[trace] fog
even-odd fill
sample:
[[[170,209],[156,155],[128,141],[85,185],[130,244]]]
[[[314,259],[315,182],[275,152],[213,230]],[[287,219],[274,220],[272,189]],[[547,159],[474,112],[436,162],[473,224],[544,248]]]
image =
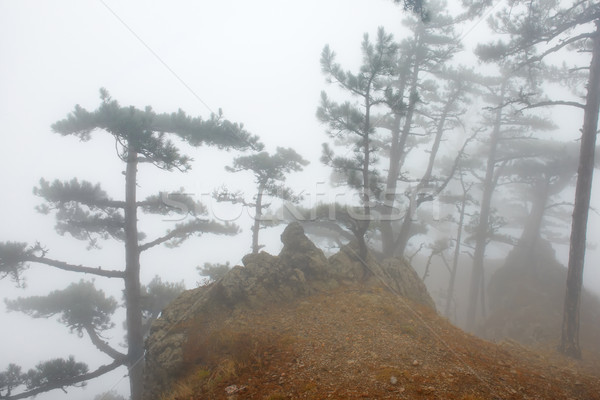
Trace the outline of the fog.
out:
[[[321,144],[326,141],[325,128],[315,117],[322,89],[339,96],[334,85],[327,84],[319,63],[323,45],[330,44],[343,68],[356,70],[361,62],[360,44],[366,31],[374,38],[380,25],[400,41],[409,33],[400,23],[407,13],[391,1],[342,0],[291,2],[274,1],[165,2],[65,1],[42,2],[27,0],[16,2],[0,1],[0,119],[3,131],[0,152],[2,195],[0,202],[0,241],[41,242],[52,258],[82,265],[123,268],[124,252],[122,244],[107,240],[99,250],[86,250],[86,243],[56,234],[54,217],[34,211],[41,200],[31,193],[41,178],[67,180],[73,177],[99,183],[114,198],[124,198],[123,163],[116,157],[114,140],[108,135],[96,134],[89,143],[52,133],[50,125],[66,116],[77,103],[90,111],[99,107],[99,88],[104,87],[122,104],[142,109],[148,104],[158,113],[184,110],[190,115],[207,117],[221,109],[228,120],[243,123],[248,131],[259,136],[270,152],[278,146],[291,147],[311,163],[301,172],[289,174],[286,183],[305,197],[303,205],[309,207],[324,199],[337,199],[330,180],[331,170],[320,162]],[[194,159],[190,173],[165,172],[144,164],[139,168],[138,197],[181,189],[207,204],[211,217],[237,223],[243,231],[235,237],[207,235],[191,239],[177,249],[157,248],[142,256],[142,283],[147,283],[157,274],[170,283],[184,281],[188,289],[196,287],[201,279],[196,267],[206,262],[238,264],[250,250],[252,211],[240,205],[224,205],[211,198],[212,191],[224,184],[251,194],[256,190],[251,173],[230,174],[224,169],[238,153],[206,147],[194,148],[177,140],[183,152]],[[47,359],[73,355],[92,369],[108,361],[88,340],[71,333],[54,318],[35,320],[18,312],[6,312],[3,304],[0,313],[3,328],[0,334],[0,371],[13,361],[26,370]],[[22,296],[42,295],[89,277],[34,264],[26,273],[26,289],[17,289],[9,279],[0,280],[1,298],[12,299]],[[37,396],[41,400],[94,398],[96,394],[113,389],[126,396],[130,388],[124,367],[90,382],[84,390],[69,387],[66,394],[57,390]],[[584,285],[600,295],[599,251],[595,247],[600,218],[597,212],[590,213]],[[558,128],[547,135],[556,140],[577,141],[581,124],[581,112],[558,109],[552,115]],[[455,59],[467,63],[475,62],[471,49],[488,31],[479,18],[461,26],[464,49]],[[279,253],[281,226],[261,231],[261,242],[271,254]],[[140,218],[140,227],[145,232],[159,234],[169,228],[174,221]],[[95,285],[122,302],[121,283],[96,277]],[[114,318],[118,326],[110,332],[109,342],[117,348],[124,340],[121,322],[125,314],[121,309]],[[496,259],[503,258],[510,248],[491,244],[485,256]],[[568,244],[555,244],[558,260],[567,264]],[[430,237],[452,235],[452,229],[439,222]],[[414,172],[423,170],[423,159],[410,159]],[[415,252],[423,236],[411,240],[407,253]],[[564,201],[573,201],[573,187],[563,193]],[[595,182],[593,205],[597,204],[599,182]],[[457,140],[445,150],[449,154],[461,144]],[[563,233],[568,236],[568,220]],[[489,67],[474,65],[484,71]]]

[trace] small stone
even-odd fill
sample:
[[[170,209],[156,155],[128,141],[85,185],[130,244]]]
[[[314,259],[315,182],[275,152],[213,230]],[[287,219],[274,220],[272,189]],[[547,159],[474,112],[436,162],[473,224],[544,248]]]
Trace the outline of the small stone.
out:
[[[413,366],[419,366],[420,364],[421,363],[417,360],[414,360],[412,363]]]
[[[239,392],[244,390],[246,387],[247,386],[229,385],[231,386],[227,386],[225,389],[226,394],[231,395]]]
[[[395,385],[397,384],[398,380],[396,376],[391,376],[390,379],[390,384]]]

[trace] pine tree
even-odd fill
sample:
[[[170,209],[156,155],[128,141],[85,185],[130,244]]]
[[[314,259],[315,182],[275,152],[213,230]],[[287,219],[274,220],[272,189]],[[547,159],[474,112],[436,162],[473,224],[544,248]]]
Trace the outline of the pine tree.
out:
[[[537,93],[524,93],[518,100],[528,108],[547,106],[572,106],[583,110],[583,119],[580,151],[570,243],[568,272],[561,340],[559,348],[563,353],[576,358],[582,357],[579,342],[579,315],[586,244],[587,221],[589,212],[598,125],[598,116],[600,109],[600,3],[591,1],[576,1],[536,0],[534,1],[518,1],[499,11],[492,23],[492,28],[499,34],[505,35],[505,39],[482,47],[490,59],[499,59],[510,60],[516,69],[526,70],[533,78],[542,69],[548,56],[571,50],[590,54],[590,63],[586,65],[573,65],[571,61],[565,63],[564,70],[572,76],[582,72],[587,73],[587,91],[584,104],[576,101],[550,99]],[[565,55],[562,60],[569,60]]]
[[[470,101],[470,97],[476,89],[472,71],[462,68],[457,70],[445,69],[436,74],[442,86],[435,85],[435,94],[430,93],[423,98],[430,104],[422,113],[429,117],[422,124],[427,136],[433,137],[428,152],[427,164],[421,178],[417,179],[415,187],[410,190],[402,222],[395,237],[393,251],[399,255],[404,254],[408,242],[412,234],[411,230],[416,212],[420,205],[428,201],[433,201],[446,187],[455,172],[469,142],[474,138],[475,134],[465,140],[461,148],[456,154],[454,162],[442,172],[445,176],[436,175],[434,169],[440,150],[441,144],[448,132],[455,134],[454,130],[462,125],[462,116],[466,111],[465,107]]]
[[[121,354],[99,338],[98,333],[110,325],[109,318],[114,303],[102,297],[100,292],[89,290],[95,296],[84,302],[85,294],[81,289],[89,284],[83,283],[52,294],[45,299],[55,299],[52,309],[45,309],[44,301],[34,298],[18,300],[11,306],[36,316],[61,313],[63,322],[78,332],[87,332],[95,346],[113,359],[113,363],[90,373],[71,369],[69,379],[38,379],[35,385],[28,383],[27,396],[56,388],[73,385],[98,376],[121,365],[128,366],[132,400],[140,400],[142,396],[144,317],[144,301],[140,276],[140,254],[160,244],[178,245],[193,235],[209,233],[233,235],[239,230],[235,225],[224,225],[205,218],[206,208],[182,193],[169,196],[163,193],[151,196],[140,202],[137,198],[137,173],[139,164],[147,163],[166,171],[189,171],[191,158],[181,153],[167,135],[176,135],[194,146],[205,145],[237,149],[260,148],[259,140],[244,130],[242,126],[230,122],[215,114],[208,120],[190,117],[180,110],[171,114],[157,114],[149,106],[142,110],[132,107],[123,107],[109,96],[107,90],[101,89],[101,105],[95,111],[88,111],[78,105],[66,118],[52,125],[53,131],[64,136],[73,136],[88,142],[94,132],[108,133],[114,138],[118,157],[125,165],[125,200],[114,200],[97,184],[75,179],[66,182],[41,180],[33,192],[45,201],[37,211],[56,214],[56,231],[62,235],[69,233],[75,239],[88,241],[90,247],[97,247],[100,240],[115,239],[125,244],[125,268],[106,267],[94,268],[47,258],[48,250],[38,243],[31,245],[15,242],[0,243],[0,273],[20,283],[22,274],[32,262],[65,270],[89,274],[94,276],[119,279],[123,280],[126,313],[127,355]],[[138,230],[138,210],[151,214],[167,215],[173,213],[188,217],[187,221],[176,225],[164,235],[144,242],[145,235]],[[90,320],[78,310],[71,309],[73,303],[82,305],[96,317]]]
[[[386,102],[386,90],[390,75],[393,71],[397,49],[391,35],[385,33],[384,28],[379,28],[375,43],[371,42],[368,34],[364,35],[362,46],[363,61],[358,73],[343,70],[341,66],[335,62],[335,53],[326,45],[321,54],[321,67],[329,82],[334,82],[350,96],[357,99],[356,103],[348,101],[340,104],[330,99],[325,92],[321,92],[321,104],[317,111],[317,118],[327,125],[327,134],[338,144],[351,150],[353,154],[349,156],[336,156],[329,143],[323,143],[323,154],[320,160],[325,164],[331,166],[335,171],[345,177],[347,186],[359,192],[362,213],[353,212],[351,229],[358,243],[360,257],[366,257],[367,247],[365,235],[370,226],[372,202],[381,190],[380,177],[375,167],[377,150],[374,146],[375,122],[372,118],[372,113],[377,106]]]
[[[382,118],[380,125],[390,129],[389,137],[384,139],[382,146],[386,151],[389,159],[388,164],[383,203],[383,217],[380,226],[382,241],[382,251],[385,258],[403,254],[409,236],[410,220],[414,213],[415,199],[409,200],[402,218],[405,222],[401,228],[402,232],[398,232],[393,223],[395,219],[397,198],[401,190],[398,186],[400,181],[404,179],[403,172],[404,162],[414,146],[414,139],[417,129],[415,119],[417,114],[427,112],[421,109],[425,100],[432,100],[438,87],[445,84],[436,82],[448,78],[449,73],[448,69],[443,68],[460,48],[455,31],[454,20],[447,12],[445,3],[441,1],[427,2],[426,6],[429,17],[425,20],[408,16],[403,22],[413,35],[401,42],[387,94],[388,118]],[[446,103],[446,117],[438,114],[441,125],[439,131],[446,131],[446,124],[451,118],[446,118],[448,113],[453,113],[463,99],[464,93],[453,95],[449,92],[443,102]],[[464,88],[459,89],[460,93],[466,91],[467,81]]]
[[[485,173],[482,179],[482,193],[479,203],[479,210],[473,234],[475,245],[468,304],[466,327],[469,331],[475,331],[477,314],[484,297],[483,289],[484,279],[484,263],[486,248],[489,242],[498,236],[493,228],[496,222],[501,222],[495,214],[493,203],[493,198],[498,181],[503,175],[502,170],[517,159],[529,157],[529,154],[516,155],[506,150],[520,147],[516,143],[531,139],[532,132],[536,132],[553,129],[554,125],[545,119],[540,117],[519,113],[507,103],[509,98],[520,91],[524,84],[524,77],[504,70],[504,75],[497,78],[489,78],[481,81],[481,86],[485,92],[485,100],[492,105],[485,112],[482,127],[492,127],[486,144],[485,155]]]
[[[309,163],[292,149],[278,147],[273,155],[265,151],[256,154],[245,156],[240,156],[234,159],[232,166],[227,166],[226,171],[233,172],[249,171],[254,174],[257,192],[253,202],[245,200],[242,192],[231,192],[224,187],[213,195],[219,201],[228,201],[242,204],[254,208],[254,222],[252,228],[252,253],[257,254],[262,246],[259,243],[259,233],[263,219],[264,210],[270,207],[271,203],[264,203],[264,195],[292,202],[298,202],[301,198],[294,194],[292,190],[284,184],[287,173],[300,171]]]

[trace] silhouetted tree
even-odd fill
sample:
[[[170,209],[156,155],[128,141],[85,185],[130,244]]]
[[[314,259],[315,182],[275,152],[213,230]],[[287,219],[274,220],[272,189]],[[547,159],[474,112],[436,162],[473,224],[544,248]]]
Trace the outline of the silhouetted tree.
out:
[[[463,69],[457,70],[446,69],[438,75],[442,78],[443,87],[434,86],[436,94],[424,97],[430,105],[426,110],[429,120],[423,123],[426,134],[433,137],[428,152],[427,165],[420,179],[416,179],[416,184],[409,192],[406,209],[399,230],[395,237],[393,251],[398,255],[403,255],[409,240],[412,234],[411,230],[415,214],[420,205],[437,197],[445,188],[451,179],[468,144],[474,138],[475,134],[465,140],[462,147],[455,156],[455,161],[445,171],[441,171],[436,174],[434,170],[442,142],[448,132],[452,132],[462,124],[462,116],[466,111],[465,105],[468,104],[474,90],[473,71]],[[443,177],[437,174],[446,174]]]
[[[374,146],[375,124],[371,117],[375,107],[386,102],[389,98],[389,92],[386,99],[386,89],[395,65],[397,46],[390,35],[385,33],[384,28],[379,28],[375,44],[370,41],[368,34],[364,35],[362,47],[363,62],[357,74],[343,70],[341,66],[335,62],[335,53],[326,45],[321,54],[321,67],[329,82],[334,82],[350,96],[358,99],[358,103],[345,102],[341,104],[331,100],[325,92],[321,92],[321,104],[317,111],[317,118],[328,126],[327,133],[329,137],[335,140],[334,144],[350,148],[353,154],[349,156],[336,156],[333,150],[327,142],[323,144],[322,162],[332,167],[334,171],[345,177],[345,184],[359,192],[362,214],[353,213],[351,229],[358,243],[360,256],[364,258],[367,252],[365,237],[371,218],[372,196],[377,196],[381,190],[380,177],[375,167],[377,150]]]
[[[479,203],[480,207],[473,233],[475,244],[467,313],[466,328],[471,331],[475,331],[477,312],[484,297],[484,263],[486,248],[490,241],[499,237],[496,231],[498,223],[503,221],[502,217],[495,215],[492,199],[497,185],[503,174],[503,170],[519,159],[531,157],[531,154],[516,154],[509,150],[520,147],[515,143],[531,140],[532,133],[551,129],[555,127],[552,122],[537,116],[515,112],[515,108],[506,104],[511,95],[518,92],[526,83],[525,78],[521,75],[510,72],[505,69],[501,77],[484,79],[480,83],[485,93],[484,99],[491,105],[484,114],[483,127],[490,127],[491,131],[482,154],[485,154],[485,175],[481,177],[482,194]]]
[[[408,221],[404,227],[404,232],[398,233],[393,225],[397,198],[399,181],[407,179],[403,174],[403,166],[408,154],[414,147],[414,138],[416,133],[415,116],[420,112],[427,114],[427,111],[417,109],[423,104],[423,99],[433,100],[439,85],[435,83],[439,75],[449,75],[449,70],[442,67],[449,61],[460,47],[455,32],[453,18],[447,13],[445,3],[438,1],[428,3],[428,10],[433,10],[431,18],[426,21],[408,16],[402,23],[411,31],[412,35],[400,42],[398,56],[394,62],[393,74],[386,90],[386,104],[389,109],[389,117],[381,119],[378,125],[390,130],[389,137],[384,139],[382,145],[389,158],[383,202],[383,216],[380,226],[382,241],[382,252],[385,257],[390,257],[396,254],[402,256],[408,237]],[[442,133],[447,129],[446,124],[452,119],[447,115],[455,113],[464,97],[464,92],[454,97],[449,93],[449,97],[437,96],[437,99],[448,104],[445,118],[442,113],[438,113]],[[407,222],[415,208],[414,201],[405,208],[403,220]],[[463,87],[458,91],[464,91],[469,86],[466,80]]]
[[[263,216],[263,211],[269,207],[271,203],[264,203],[264,195],[292,202],[298,202],[301,198],[294,194],[292,190],[284,184],[287,174],[301,170],[309,163],[292,149],[278,147],[273,155],[265,151],[251,155],[234,158],[233,166],[227,166],[226,171],[233,172],[249,171],[254,174],[257,187],[257,193],[253,202],[245,200],[242,192],[230,192],[226,187],[215,192],[214,197],[219,201],[228,201],[242,204],[254,208],[254,222],[252,228],[252,253],[257,254],[262,246],[259,243],[259,233]]]
[[[449,203],[454,203],[458,212],[457,229],[456,237],[454,239],[454,248],[452,264],[449,270],[450,276],[448,283],[448,288],[446,292],[446,302],[444,312],[444,316],[450,319],[450,310],[454,297],[455,284],[459,265],[459,259],[461,252],[463,236],[463,232],[466,222],[467,210],[467,206],[474,201],[470,193],[473,186],[473,182],[466,182],[464,177],[465,172],[459,164],[458,176],[460,183],[461,191],[460,195],[448,195],[443,197],[443,201]]]
[[[505,39],[480,48],[491,59],[511,59],[515,67],[529,72],[532,77],[538,76],[548,56],[568,50],[573,50],[590,54],[590,65],[574,65],[572,61],[563,56],[560,60],[568,60],[563,67],[569,75],[576,75],[581,71],[587,72],[587,93],[584,104],[576,101],[550,99],[537,93],[523,93],[518,100],[528,108],[559,105],[576,107],[583,110],[583,122],[580,151],[570,243],[568,272],[561,340],[559,348],[563,353],[576,358],[582,357],[579,342],[579,314],[585,254],[587,223],[590,203],[600,102],[600,4],[596,2],[582,1],[573,1],[563,2],[548,0],[537,0],[533,1],[518,1],[499,11],[492,23],[496,33],[505,35]]]

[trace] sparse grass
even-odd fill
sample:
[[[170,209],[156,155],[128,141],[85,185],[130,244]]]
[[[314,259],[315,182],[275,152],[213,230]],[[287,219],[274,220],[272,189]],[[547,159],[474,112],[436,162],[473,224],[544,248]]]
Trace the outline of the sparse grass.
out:
[[[203,383],[207,381],[211,374],[211,371],[201,367],[195,370],[185,378],[179,380],[171,390],[167,394],[163,394],[160,398],[160,400],[172,400],[193,398],[194,395],[197,394]]]
[[[215,331],[209,332],[191,329],[188,332],[188,339],[184,347],[185,361],[186,365],[205,365],[212,369],[227,361],[234,364],[238,368],[245,368],[251,366],[261,367],[263,362],[262,355],[270,346],[271,338],[263,336],[253,335],[247,332],[237,331],[233,329],[224,328]]]
[[[178,386],[166,397],[160,400],[173,400],[195,398],[199,396],[208,398],[216,393],[220,393],[225,386],[235,383],[241,375],[250,371],[254,373],[268,367],[270,357],[295,344],[296,338],[290,335],[271,332],[248,332],[238,327],[219,324],[220,329],[212,329],[210,324],[197,321],[187,323],[187,339],[184,345],[184,370],[194,370],[187,377],[179,381]],[[281,397],[271,397],[276,400]]]
[[[194,379],[200,381],[201,381],[210,377],[211,373],[211,371],[207,369],[202,368],[198,368],[198,369],[194,374]]]
[[[398,310],[396,305],[392,304],[383,304],[378,308],[382,311],[381,312],[384,317],[391,318],[397,315],[398,314]]]
[[[412,337],[415,337],[417,333],[416,328],[414,325],[408,324],[403,324],[401,327],[401,331],[402,333]]]
[[[194,386],[190,382],[184,381],[179,381],[172,390],[170,390],[168,394],[161,395],[160,400],[172,400],[188,398],[192,398],[195,392]]]

